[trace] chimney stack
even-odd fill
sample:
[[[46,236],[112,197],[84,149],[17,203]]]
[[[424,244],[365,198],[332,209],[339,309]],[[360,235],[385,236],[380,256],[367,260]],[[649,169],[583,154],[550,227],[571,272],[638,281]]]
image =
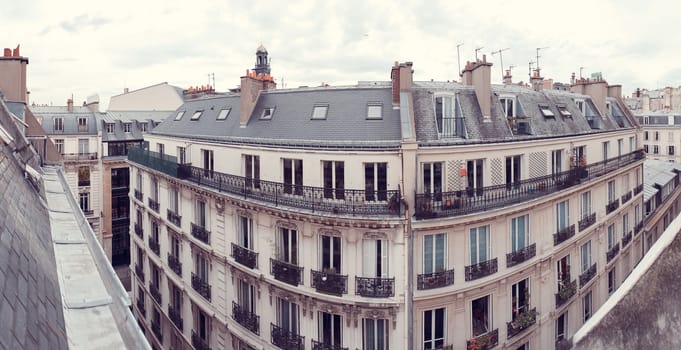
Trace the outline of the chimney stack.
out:
[[[247,125],[261,91],[274,89],[277,87],[273,77],[269,74],[258,74],[254,71],[246,70],[246,75],[241,77],[240,94],[240,123],[241,127],[245,127]]]
[[[593,79],[583,78],[578,79],[575,84],[571,88],[572,92],[580,94],[589,95],[601,115],[605,115],[606,109],[606,98],[608,95],[608,83],[600,76],[595,76]]]
[[[534,70],[532,76],[530,80],[530,83],[534,91],[542,92],[543,88],[543,77],[541,77],[539,72],[538,70]]]
[[[391,70],[392,95],[392,103],[393,107],[399,106],[400,102],[400,70],[398,61],[395,61],[393,66]]]
[[[508,85],[512,84],[512,77],[511,72],[510,70],[506,70],[504,75],[503,78],[503,83],[504,85]]]
[[[130,93],[129,92],[129,88],[125,87],[124,90],[124,94]]]
[[[398,63],[396,60],[391,70],[392,94],[392,103],[394,108],[400,105],[400,92],[412,91],[411,90],[413,83],[413,62]]]
[[[23,102],[28,104],[27,75],[28,58],[20,56],[19,45],[14,49],[4,48],[2,57],[0,57],[0,70],[2,77],[0,80],[0,89],[8,101]]]
[[[473,85],[483,118],[483,122],[491,122],[491,69],[492,63],[488,63],[486,60],[486,55],[483,55],[482,61],[478,60],[474,63],[468,62],[467,63],[462,75],[464,85]]]
[[[74,99],[70,98],[68,99],[67,100],[67,108],[68,112],[73,112],[73,100]]]

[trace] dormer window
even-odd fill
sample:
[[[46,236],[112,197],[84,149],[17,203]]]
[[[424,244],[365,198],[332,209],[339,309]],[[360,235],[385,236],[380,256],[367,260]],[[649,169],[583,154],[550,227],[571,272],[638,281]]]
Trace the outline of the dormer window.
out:
[[[228,108],[226,109],[222,109],[219,113],[217,117],[217,120],[226,120],[231,110],[232,109]]]
[[[63,118],[59,117],[55,117],[53,121],[53,128],[55,132],[63,132]]]
[[[582,99],[577,99],[576,101],[575,99],[575,104],[582,114],[582,115],[586,115],[586,105],[584,100]]]
[[[554,118],[555,116],[555,115],[550,108],[551,107],[547,104],[539,104],[539,108],[543,116],[549,118]]]
[[[88,121],[87,117],[79,117],[78,120],[78,128],[79,132],[87,132],[88,130]]]
[[[260,119],[266,120],[270,120],[272,117],[274,113],[275,108],[273,107],[266,107],[268,108],[264,108],[261,116]]]
[[[382,119],[382,104],[378,103],[369,103],[367,107],[367,118],[365,119],[372,119],[370,120],[377,119]]]
[[[140,128],[141,133],[142,132],[146,132],[147,131],[147,127],[148,123],[147,122],[143,122],[139,124]]]
[[[568,111],[566,105],[562,104],[558,104],[557,107],[559,111],[562,116],[568,118],[572,118],[572,114]]]
[[[109,133],[114,133],[115,129],[115,124],[113,123],[106,123],[106,132]]]
[[[194,121],[199,119],[201,116],[203,112],[203,110],[199,110],[195,112],[190,119],[190,120]]]
[[[178,112],[174,120],[177,121],[181,120],[183,116],[185,113],[185,111],[182,111]]]
[[[131,123],[123,123],[123,128],[125,133],[130,133],[131,131]]]
[[[606,101],[606,109],[608,113],[612,115],[611,101],[610,103],[610,101]]]
[[[503,97],[500,97],[500,101],[504,115],[508,118],[513,118],[516,116],[515,107],[515,97],[513,96],[507,96]]]
[[[328,104],[318,104],[313,107],[313,109],[311,119],[316,120],[323,120],[327,118],[328,107],[329,108]]]
[[[442,136],[456,136],[455,110],[456,98],[450,95],[451,96],[435,96],[435,115],[438,132]]]

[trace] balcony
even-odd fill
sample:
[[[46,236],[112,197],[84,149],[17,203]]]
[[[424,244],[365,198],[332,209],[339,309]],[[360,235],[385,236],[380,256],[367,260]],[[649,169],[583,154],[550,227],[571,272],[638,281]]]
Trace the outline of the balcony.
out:
[[[606,262],[608,262],[608,263],[618,254],[620,250],[620,245],[618,241],[617,243],[606,252]]]
[[[339,345],[335,345],[329,344],[322,342],[317,341],[313,339],[312,340],[312,350],[348,350],[348,348],[347,347],[343,347]]]
[[[210,231],[208,231],[205,227],[197,225],[193,223],[191,223],[191,232],[192,236],[206,244],[210,245]]]
[[[633,235],[632,231],[627,232],[629,233],[623,235],[621,245],[623,249],[625,247],[631,242]]]
[[[160,254],[160,245],[158,241],[152,237],[149,237],[148,242],[151,252],[152,250],[158,257]]]
[[[174,271],[177,275],[181,277],[182,275],[182,264],[179,259],[179,258],[169,253],[168,252],[167,261],[168,265],[172,271]]]
[[[187,164],[177,164],[177,158],[138,148],[131,148],[128,154],[129,161],[199,185],[211,188],[218,191],[271,204],[275,206],[284,206],[337,215],[368,216],[384,216],[397,217],[401,215],[400,203],[401,195],[399,190],[374,191],[362,189],[346,189],[334,191],[336,198],[324,198],[329,190],[322,187],[299,186],[263,180],[257,180],[258,186],[254,186],[254,179],[207,170]]]
[[[596,213],[593,213],[583,218],[578,222],[579,230],[580,232],[584,230],[593,225],[596,221]]]
[[[199,276],[193,273],[192,274],[192,288],[205,298],[206,300],[211,301],[211,287],[208,282]]]
[[[151,198],[148,198],[148,205],[150,209],[151,209],[157,213],[159,213],[159,209],[160,205],[158,201]]]
[[[276,346],[282,349],[289,350],[304,350],[305,341],[304,337],[294,333],[288,331],[274,324],[271,324],[271,343]]]
[[[563,305],[576,294],[577,286],[577,281],[575,280],[568,282],[567,280],[560,283],[558,293],[555,294],[555,299],[556,309]]]
[[[341,275],[332,270],[323,272],[319,271],[311,270],[311,287],[316,289],[317,292],[327,294],[339,296],[347,293],[347,275]]]
[[[168,315],[173,324],[182,332],[183,330],[183,319],[181,316],[181,310],[173,308],[172,305],[168,305]]]
[[[554,242],[554,246],[556,246],[569,239],[575,235],[575,224],[568,226],[554,234],[553,237]]]
[[[490,349],[498,345],[498,329],[494,329],[494,330],[471,339],[467,340],[467,350],[485,350]]]
[[[244,307],[233,301],[232,316],[235,321],[248,330],[257,335],[259,335],[259,316],[254,313],[249,311]]]
[[[374,298],[388,298],[394,296],[394,288],[395,278],[384,278],[356,277],[355,280],[356,289],[355,294],[365,297]]]
[[[151,323],[151,329],[152,331],[159,343],[163,344],[163,335],[161,331],[161,326],[160,324],[153,321]]]
[[[454,269],[450,269],[452,270],[439,271],[431,273],[419,274],[417,277],[417,290],[426,290],[430,289],[439,288],[451,285],[454,283],[454,279],[455,273]]]
[[[635,225],[634,231],[634,235],[638,235],[643,229],[644,225],[644,222],[642,221]]]
[[[536,323],[536,318],[538,314],[535,307],[534,309],[529,310],[519,313],[513,321],[507,323],[507,339],[510,339]]]
[[[191,342],[195,350],[211,350],[211,348],[209,345],[208,340],[203,338],[196,333],[196,332],[192,331]]]
[[[628,192],[624,194],[621,198],[621,202],[623,206],[626,202],[628,202],[632,197],[632,193],[633,192],[629,191]]]
[[[608,214],[616,210],[620,206],[620,202],[619,199],[616,199],[606,205],[606,214]]]
[[[506,256],[507,260],[507,267],[511,267],[522,263],[532,258],[536,255],[536,243],[535,243],[523,248],[507,254]]]
[[[478,188],[446,192],[416,194],[415,215],[417,219],[425,219],[458,216],[501,208],[514,204],[526,202],[533,199],[552,194],[565,189],[590,181],[617,169],[630,165],[643,159],[645,154],[641,151],[636,151],[629,154],[584,166],[575,167],[565,172],[519,181],[511,186],[505,184]]]
[[[636,186],[633,191],[634,196],[640,193],[641,191],[642,193],[643,188],[643,184],[640,184]]]
[[[150,294],[155,301],[160,305],[162,302],[162,296],[159,290],[159,286],[153,283],[150,283],[149,288],[149,290]]]
[[[143,318],[146,317],[146,310],[144,297],[140,298],[137,299],[136,304],[137,308],[139,312],[142,316]]]
[[[167,209],[167,220],[173,224],[178,227],[181,227],[181,216],[180,216],[173,211],[172,211],[169,209]]]
[[[257,265],[258,259],[258,253],[234,243],[231,243],[231,255],[235,260],[237,262],[251,269],[256,269],[258,264]]]
[[[498,268],[497,263],[497,257],[483,262],[465,267],[465,281],[471,281],[488,276],[497,272]]]
[[[142,265],[136,264],[135,267],[135,273],[138,278],[141,282],[143,282],[145,281],[144,270]]]
[[[134,226],[134,230],[136,234],[139,238],[143,239],[143,231],[142,226],[136,223]]]
[[[591,279],[595,276],[597,267],[596,263],[595,263],[590,267],[583,273],[579,276],[580,286],[580,288],[587,284]]]
[[[63,152],[62,157],[64,161],[90,161],[97,160],[97,152],[93,152],[95,153],[64,153]]]
[[[93,216],[94,214],[94,210],[82,210],[84,215],[87,217]]]
[[[303,268],[296,265],[270,258],[270,273],[278,280],[291,285],[296,286],[303,283]]]
[[[142,202],[143,202],[143,194],[140,190],[136,189],[134,189],[134,198],[139,201]]]

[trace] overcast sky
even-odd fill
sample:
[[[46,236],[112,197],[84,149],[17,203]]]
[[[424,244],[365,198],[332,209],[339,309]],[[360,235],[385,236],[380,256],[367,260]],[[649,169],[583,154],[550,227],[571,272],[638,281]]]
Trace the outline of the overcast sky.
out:
[[[222,91],[236,86],[247,68],[253,68],[256,49],[260,43],[267,47],[272,61],[272,72],[280,87],[315,86],[324,82],[334,85],[354,84],[359,80],[389,80],[390,68],[394,61],[414,61],[415,80],[452,80],[458,78],[456,45],[460,44],[461,65],[474,58],[476,46],[493,63],[492,82],[501,81],[499,55],[490,55],[493,51],[510,48],[502,53],[504,68],[513,65],[514,81],[528,81],[528,62],[535,60],[536,47],[548,47],[540,52],[542,76],[569,83],[570,74],[582,68],[585,76],[599,71],[610,84],[622,84],[624,93],[628,95],[638,87],[681,86],[681,37],[676,26],[681,5],[671,1],[495,1],[424,1],[418,5],[394,1],[349,0],[339,1],[222,1],[128,0],[104,1],[0,0],[0,46],[13,48],[21,43],[21,54],[29,58],[28,83],[32,102],[63,105],[73,93],[77,105],[93,94],[99,94],[104,108],[112,95],[166,81],[184,88],[208,83],[208,73],[214,73],[217,90]]]

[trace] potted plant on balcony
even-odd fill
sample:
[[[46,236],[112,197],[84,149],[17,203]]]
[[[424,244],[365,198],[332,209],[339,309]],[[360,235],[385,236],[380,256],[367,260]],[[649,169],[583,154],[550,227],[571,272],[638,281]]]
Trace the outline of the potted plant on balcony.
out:
[[[573,296],[576,291],[576,286],[567,281],[563,281],[562,283],[561,281],[561,286],[559,289],[558,293],[560,297],[562,300],[566,300],[572,296]]]
[[[535,323],[538,313],[535,308],[534,309],[526,310],[518,314],[518,316],[510,323],[514,328],[520,330],[525,328]]]

